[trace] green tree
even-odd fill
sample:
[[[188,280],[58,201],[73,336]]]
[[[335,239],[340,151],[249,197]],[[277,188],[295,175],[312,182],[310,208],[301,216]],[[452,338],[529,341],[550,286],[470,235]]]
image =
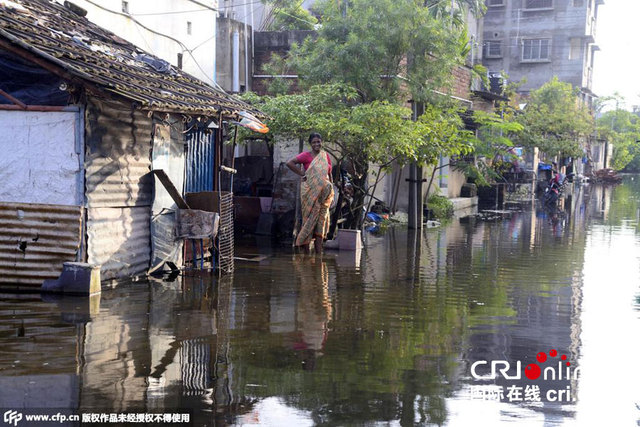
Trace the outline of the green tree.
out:
[[[456,25],[449,15],[438,16],[434,13],[435,3],[415,0],[351,0],[347,2],[326,0],[317,7],[323,20],[316,39],[308,39],[300,46],[294,46],[291,57],[297,71],[309,85],[337,82],[344,83],[355,88],[363,102],[382,100],[394,102],[411,98],[416,101],[427,101],[434,95],[431,89],[442,89],[451,81],[453,68],[462,63],[468,50],[468,38],[464,29]]]
[[[265,4],[269,6],[265,22],[263,25],[264,30],[271,31],[308,30],[313,30],[318,20],[302,7],[303,0],[262,0]]]
[[[496,180],[502,180],[501,170],[497,170],[489,166],[483,159],[490,159],[500,155],[505,158],[511,155],[508,151],[514,144],[513,139],[523,130],[523,126],[515,120],[514,115],[509,113],[500,115],[495,113],[489,113],[482,111],[474,111],[473,118],[478,127],[476,137],[473,142],[475,159],[477,160],[473,163],[463,162],[458,162],[455,167],[464,172],[466,176],[472,178],[475,183],[479,186],[488,186],[492,182]]]
[[[347,227],[359,228],[363,219],[363,207],[367,207],[375,187],[392,165],[413,162],[421,165],[436,164],[439,155],[462,155],[472,151],[473,134],[464,130],[464,125],[456,109],[429,105],[418,121],[411,120],[412,113],[410,109],[387,101],[376,101],[359,104],[357,90],[341,84],[313,86],[303,94],[258,97],[250,94],[245,99],[270,116],[269,126],[274,135],[298,138],[313,130],[320,132],[328,143],[327,148],[340,162],[347,161],[353,178],[354,195]],[[372,164],[378,165],[375,186],[367,188],[367,178]]]
[[[640,162],[640,117],[628,111],[619,109],[606,112],[597,119],[597,128],[599,137],[607,140],[613,144],[613,155],[611,163],[612,168],[618,170],[624,169],[628,166],[634,170],[639,170]]]
[[[555,76],[551,81],[547,82],[539,89],[532,91],[522,114],[518,118],[518,122],[524,127],[520,139],[524,146],[537,147],[542,151],[551,156],[560,155],[577,157],[583,155],[583,143],[588,136],[593,134],[594,128],[594,119],[587,107],[580,103],[578,96],[578,90],[568,83],[559,81]]]

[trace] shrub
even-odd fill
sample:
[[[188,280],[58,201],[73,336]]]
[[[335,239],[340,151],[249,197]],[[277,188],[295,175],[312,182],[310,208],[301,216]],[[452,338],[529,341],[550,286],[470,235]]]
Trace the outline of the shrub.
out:
[[[454,210],[453,203],[447,198],[443,196],[439,195],[433,195],[428,198],[427,202],[427,206],[430,211],[433,218],[436,219],[444,220],[452,217]]]

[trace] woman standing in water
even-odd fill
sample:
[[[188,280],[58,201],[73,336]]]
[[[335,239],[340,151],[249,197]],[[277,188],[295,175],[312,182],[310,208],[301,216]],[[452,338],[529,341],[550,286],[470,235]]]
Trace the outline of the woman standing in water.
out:
[[[300,192],[301,200],[301,212],[302,220],[300,228],[295,236],[295,245],[304,248],[308,253],[311,240],[315,238],[315,247],[317,254],[322,251],[323,240],[326,236],[329,226],[329,208],[334,197],[333,186],[331,182],[331,162],[328,154],[322,148],[322,139],[319,133],[310,133],[309,140],[312,150],[308,152],[301,153],[289,160],[287,164],[290,170],[302,177]],[[298,167],[299,163],[303,165],[303,171]]]

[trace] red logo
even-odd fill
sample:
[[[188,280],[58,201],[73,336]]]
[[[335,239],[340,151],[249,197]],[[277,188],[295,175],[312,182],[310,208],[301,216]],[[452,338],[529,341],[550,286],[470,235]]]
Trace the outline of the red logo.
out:
[[[539,378],[542,372],[541,368],[537,363],[533,363],[526,366],[525,371],[525,376],[531,380],[535,380]],[[547,354],[543,352],[539,352],[536,357],[537,361],[542,364],[548,360]],[[549,356],[553,358],[557,357],[558,353],[555,349],[549,350]],[[563,354],[560,358],[564,362],[567,358],[567,356]],[[566,366],[571,366],[570,362],[566,362]]]

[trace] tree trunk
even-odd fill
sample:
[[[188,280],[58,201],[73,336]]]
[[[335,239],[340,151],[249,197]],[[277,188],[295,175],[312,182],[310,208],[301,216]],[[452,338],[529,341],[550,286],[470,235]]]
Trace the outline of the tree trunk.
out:
[[[364,221],[364,207],[367,194],[366,188],[368,173],[368,165],[366,161],[362,161],[362,159],[353,160],[355,172],[352,178],[354,193],[349,214],[345,223],[345,228],[350,229],[361,229]]]

